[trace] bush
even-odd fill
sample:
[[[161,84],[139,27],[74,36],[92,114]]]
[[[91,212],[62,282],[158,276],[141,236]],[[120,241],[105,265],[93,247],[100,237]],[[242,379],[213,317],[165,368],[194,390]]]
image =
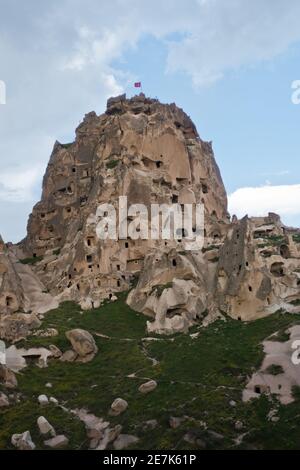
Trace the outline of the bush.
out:
[[[110,160],[110,161],[106,163],[106,168],[108,169],[112,169],[116,167],[118,165],[119,161],[117,160]]]
[[[296,234],[292,236],[294,237],[293,238],[294,242],[299,243],[300,243],[300,234]]]
[[[264,372],[268,374],[276,376],[284,373],[282,366],[275,364],[273,364],[269,366]]]
[[[61,147],[65,148],[66,149],[67,149],[73,145],[73,142],[69,143],[63,144],[61,144]]]
[[[26,265],[27,264],[33,265],[41,261],[42,261],[43,257],[44,256],[39,256],[35,257],[31,257],[18,260],[21,262],[21,263]]]

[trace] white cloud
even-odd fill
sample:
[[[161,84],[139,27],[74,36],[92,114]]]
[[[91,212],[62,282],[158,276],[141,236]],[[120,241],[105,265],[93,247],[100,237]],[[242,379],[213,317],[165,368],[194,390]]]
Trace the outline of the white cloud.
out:
[[[34,197],[33,189],[40,181],[43,175],[45,170],[44,165],[39,167],[35,167],[31,169],[27,169],[16,171],[6,171],[0,175],[0,201],[9,202],[23,202],[32,201]]]
[[[247,214],[250,216],[263,216],[268,214],[268,212],[274,212],[280,215],[285,222],[290,223],[293,221],[297,222],[300,218],[300,184],[293,185],[285,185],[273,186],[269,185],[260,187],[250,187],[240,188],[231,194],[230,194],[228,199],[229,205],[229,210],[231,214],[235,214],[240,218]]]
[[[174,43],[170,48],[168,59],[168,68],[169,72],[184,71],[190,75],[196,87],[210,84],[220,79],[228,71],[235,70],[245,66],[251,66],[259,62],[271,59],[282,53],[293,43],[300,40],[300,31],[298,21],[300,14],[300,4],[298,0],[291,0],[287,3],[283,0],[255,0],[249,1],[225,0],[213,0],[199,3],[198,21],[197,25],[192,24],[188,35],[183,41]],[[193,8],[193,13],[197,14]]]
[[[249,2],[244,0],[189,0],[185,3],[180,0],[155,0],[151,2],[136,0],[112,0],[100,19],[95,0],[89,0],[89,8],[82,10],[78,3],[71,9],[76,12],[78,25],[73,46],[73,52],[66,57],[64,67],[74,70],[81,70],[93,63],[107,67],[114,60],[121,57],[126,50],[136,47],[139,40],[147,33],[164,41],[168,51],[166,69],[170,72],[183,71],[190,75],[193,82],[196,87],[210,84],[221,79],[226,72],[246,66],[251,66],[259,62],[271,59],[282,53],[293,43],[300,40],[300,30],[298,26],[298,19],[300,15],[300,4],[298,0],[289,0],[288,4],[283,0],[253,0]],[[176,41],[168,40],[168,36],[177,32],[182,39]]]

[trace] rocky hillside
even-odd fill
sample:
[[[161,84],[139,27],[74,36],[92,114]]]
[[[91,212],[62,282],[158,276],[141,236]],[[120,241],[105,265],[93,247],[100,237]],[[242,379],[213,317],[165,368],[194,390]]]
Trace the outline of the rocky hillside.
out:
[[[87,114],[77,129],[75,141],[67,144],[55,143],[43,182],[42,200],[34,207],[29,219],[27,237],[18,246],[6,248],[0,268],[3,279],[0,289],[1,314],[24,311],[43,312],[63,301],[71,300],[79,303],[83,309],[98,308],[102,302],[135,285],[128,298],[129,306],[149,316],[148,330],[163,333],[185,331],[199,320],[206,324],[225,314],[237,319],[250,320],[262,317],[283,308],[290,312],[299,312],[300,256],[299,231],[286,228],[275,214],[260,218],[238,220],[227,213],[227,198],[211,144],[202,140],[190,118],[174,104],[166,105],[141,94],[130,99],[124,95],[108,100],[106,112],[98,117],[94,112]],[[185,233],[179,240],[147,240],[141,239],[101,240],[96,236],[97,208],[102,202],[118,206],[119,196],[128,196],[128,205],[139,203],[149,207],[151,203],[166,204],[203,203],[205,209],[204,248],[191,251],[186,249]],[[41,286],[39,302],[23,302],[26,295],[21,278],[29,274]],[[19,259],[26,264],[27,274],[19,263]]]
[[[68,144],[55,143],[43,182],[42,198],[29,217],[27,237],[17,245],[6,244],[0,238],[0,336],[7,344],[0,343],[0,448],[37,449],[54,448],[89,449],[242,449],[299,448],[300,432],[294,417],[300,414],[300,378],[297,363],[292,362],[293,345],[300,335],[300,231],[284,226],[276,214],[270,213],[264,217],[238,219],[228,215],[226,194],[210,143],[202,141],[189,117],[174,104],[166,105],[142,95],[129,99],[124,95],[108,100],[106,112],[99,116],[90,112],[76,131],[76,140]],[[120,196],[128,196],[128,204],[175,204],[203,203],[205,212],[204,245],[195,250],[188,249],[186,234],[171,240],[132,239],[100,240],[96,233],[98,205],[107,202],[117,208]]]

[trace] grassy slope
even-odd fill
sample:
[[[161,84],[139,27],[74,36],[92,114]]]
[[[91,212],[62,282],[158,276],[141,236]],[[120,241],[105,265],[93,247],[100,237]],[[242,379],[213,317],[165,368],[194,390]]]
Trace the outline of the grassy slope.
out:
[[[41,409],[37,402],[37,396],[42,393],[54,396],[68,408],[85,407],[98,416],[123,425],[123,432],[136,434],[141,438],[136,448],[153,449],[164,449],[169,448],[186,449],[193,448],[182,439],[187,430],[193,430],[208,443],[208,448],[237,448],[233,440],[238,434],[233,425],[239,419],[245,424],[246,437],[241,448],[253,445],[257,448],[298,448],[300,440],[300,400],[285,407],[279,406],[275,397],[271,399],[263,397],[248,404],[241,403],[241,392],[253,370],[259,366],[263,357],[261,341],[273,333],[280,330],[280,337],[286,328],[297,321],[297,317],[279,313],[267,318],[248,324],[231,320],[216,323],[201,331],[199,337],[193,339],[188,335],[178,335],[142,345],[141,339],[145,337],[146,317],[131,310],[124,302],[124,298],[120,298],[117,302],[108,304],[96,310],[81,313],[79,307],[72,303],[65,303],[59,308],[47,314],[42,327],[56,327],[59,331],[59,336],[54,338],[29,338],[23,346],[55,344],[64,351],[71,347],[65,337],[66,331],[75,327],[81,327],[93,333],[99,348],[98,356],[89,364],[69,364],[53,360],[45,370],[31,365],[18,378],[20,390],[24,397],[21,403],[0,412],[0,448],[9,448],[11,434],[29,429],[37,446],[43,448],[42,442],[37,431],[36,420],[42,413],[58,431],[70,436],[70,448],[88,448],[84,426],[75,417],[52,405]],[[117,396],[128,400],[129,408],[122,416],[115,418],[108,417],[107,413],[111,403]],[[136,389],[147,378],[155,378],[158,383],[157,390],[143,397]],[[195,419],[186,421],[176,430],[169,428],[169,416],[185,416]],[[225,438],[221,443],[214,442],[200,424],[204,420],[209,429],[224,434]],[[267,413],[278,404],[280,420],[277,424],[267,421]],[[157,418],[159,425],[155,430],[143,430],[142,422]],[[156,358],[160,363],[154,367],[148,356]],[[111,339],[95,336],[97,332],[111,337]],[[236,407],[229,406],[230,399],[238,402]],[[45,387],[47,382],[54,384],[52,390]],[[136,371],[136,378],[126,377]]]

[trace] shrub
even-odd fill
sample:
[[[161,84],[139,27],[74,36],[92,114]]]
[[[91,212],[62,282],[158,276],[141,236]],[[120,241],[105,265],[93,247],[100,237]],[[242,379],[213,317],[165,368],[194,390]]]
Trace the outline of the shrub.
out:
[[[119,161],[117,160],[110,160],[110,161],[106,163],[106,168],[108,169],[112,169],[116,167],[118,165]]]
[[[21,262],[21,263],[26,265],[27,264],[33,265],[41,261],[42,261],[43,257],[44,256],[39,256],[35,257],[31,257],[18,260]]]
[[[284,373],[282,366],[275,364],[271,364],[264,372],[268,374],[276,376]]]

